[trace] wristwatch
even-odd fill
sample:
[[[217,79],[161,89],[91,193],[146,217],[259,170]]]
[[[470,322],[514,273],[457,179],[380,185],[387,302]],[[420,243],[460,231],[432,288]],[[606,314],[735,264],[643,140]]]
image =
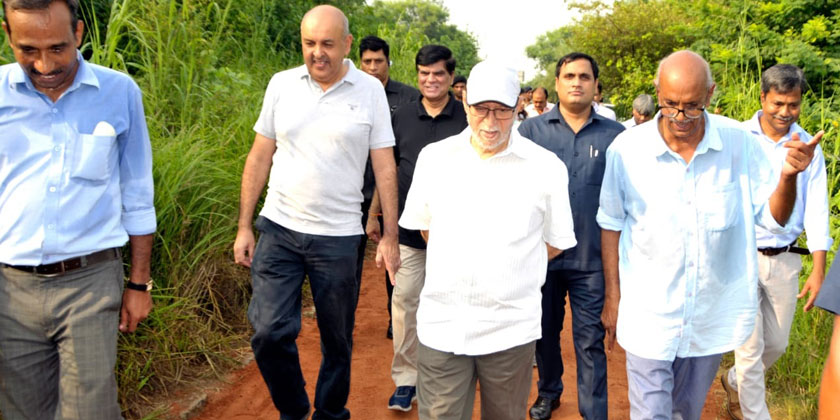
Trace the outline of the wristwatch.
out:
[[[152,290],[153,288],[153,282],[154,281],[150,280],[147,283],[143,284],[139,284],[128,281],[125,286],[129,289],[139,291],[148,292]]]

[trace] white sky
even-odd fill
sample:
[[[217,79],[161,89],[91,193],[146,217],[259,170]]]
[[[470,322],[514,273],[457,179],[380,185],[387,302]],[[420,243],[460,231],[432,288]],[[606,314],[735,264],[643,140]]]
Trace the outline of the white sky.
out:
[[[527,58],[524,48],[535,43],[538,36],[571,22],[574,17],[563,0],[442,0],[443,5],[449,10],[450,16],[449,22],[455,25],[460,29],[471,32],[479,42],[479,57],[485,59],[502,60],[516,69],[525,72],[524,81],[530,80],[537,73],[536,62]]]

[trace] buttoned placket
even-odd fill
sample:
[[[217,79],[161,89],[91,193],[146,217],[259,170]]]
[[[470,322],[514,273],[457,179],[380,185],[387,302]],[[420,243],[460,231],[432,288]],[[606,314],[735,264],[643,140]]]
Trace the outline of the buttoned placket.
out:
[[[698,158],[697,154],[686,166],[683,160],[678,160],[684,167],[684,171],[681,191],[683,202],[682,220],[683,232],[683,246],[685,257],[684,268],[685,286],[682,322],[680,328],[680,337],[677,348],[677,355],[687,355],[690,350],[694,314],[696,305],[696,295],[699,267],[699,248],[701,216],[697,210],[696,167]]]
[[[44,230],[43,253],[40,260],[44,261],[49,258],[49,254],[58,252],[59,240],[59,226],[60,220],[59,215],[60,195],[63,178],[69,176],[69,169],[65,170],[65,160],[69,134],[70,129],[64,121],[62,112],[57,103],[53,103],[44,95],[39,92],[44,104],[48,108],[51,121],[51,145],[49,170],[47,176],[47,182],[44,188],[46,189],[44,205],[44,219],[43,226]]]

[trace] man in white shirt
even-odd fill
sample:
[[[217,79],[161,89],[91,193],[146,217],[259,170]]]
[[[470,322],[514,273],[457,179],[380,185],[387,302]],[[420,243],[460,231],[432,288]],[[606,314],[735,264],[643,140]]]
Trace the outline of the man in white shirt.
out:
[[[594,98],[593,104],[593,108],[596,113],[614,121],[616,121],[617,117],[614,111],[603,103],[602,89],[602,85],[600,81],[596,84],[597,92]]]
[[[548,94],[546,89],[542,87],[538,87],[532,91],[532,103],[524,107],[528,118],[532,118],[541,115],[554,107],[554,104],[548,102],[547,98]]]
[[[304,65],[275,74],[268,85],[259,118],[254,128],[256,136],[243,171],[238,230],[234,246],[235,262],[251,268],[253,291],[247,315],[255,331],[251,341],[256,361],[282,420],[307,420],[311,411],[295,343],[301,324],[300,302],[303,279],[308,277],[317,313],[323,356],[315,397],[315,418],[350,419],[350,411],[345,407],[349,393],[352,337],[359,286],[356,276],[357,249],[362,238],[361,213],[363,175],[369,152],[384,217],[384,232],[377,248],[377,266],[384,262],[391,275],[398,269],[396,171],[392,149],[394,142],[386,95],[379,80],[355,68],[352,61],[345,59],[353,42],[346,16],[334,6],[322,5],[309,10],[300,22]],[[255,244],[251,219],[270,175],[268,193],[256,224],[262,235]]]
[[[632,117],[622,123],[627,129],[639,125],[652,119],[656,111],[655,103],[653,97],[647,94],[639,94],[634,100],[632,104]]]
[[[787,224],[789,230],[781,234],[773,234],[760,226],[756,226],[758,254],[758,312],[755,329],[747,342],[735,350],[735,364],[721,379],[729,400],[728,409],[732,419],[769,420],[770,416],[765,400],[764,372],[783,354],[787,345],[797,299],[810,294],[804,309],[810,311],[825,278],[826,252],[832,245],[830,234],[825,162],[821,147],[817,145],[813,156],[806,169],[798,174],[795,206]],[[812,137],[797,124],[803,92],[807,86],[803,71],[794,65],[780,64],[767,69],[762,75],[760,100],[763,108],[742,124],[756,139],[777,173],[782,169],[787,152],[787,144],[793,141],[810,141]],[[800,294],[798,277],[802,267],[800,254],[804,255],[813,253],[813,269]],[[796,247],[797,239],[804,230],[807,234],[808,249]]]
[[[757,306],[756,223],[775,233],[783,233],[795,202],[797,175],[808,167],[821,134],[808,143],[795,140],[785,146],[788,150],[782,170],[775,175],[757,142],[737,122],[705,112],[715,87],[707,61],[692,51],[677,51],[661,61],[655,82],[661,110],[652,123],[621,133],[609,148],[597,220],[602,229],[602,248],[606,293],[603,317],[609,348],[616,337],[626,353],[632,419],[665,418],[699,419],[708,389],[714,379],[722,354],[743,344],[754,330]]]
[[[519,89],[515,71],[499,64],[481,62],[473,68],[467,83],[465,106],[469,127],[459,134],[426,146],[420,153],[400,223],[402,227],[421,231],[427,241],[426,277],[417,313],[418,355],[418,404],[420,419],[471,419],[476,382],[480,382],[482,419],[518,419],[524,416],[530,388],[535,341],[540,337],[540,288],[545,280],[547,260],[576,244],[568,195],[568,176],[565,166],[554,154],[538,146],[512,130]]]

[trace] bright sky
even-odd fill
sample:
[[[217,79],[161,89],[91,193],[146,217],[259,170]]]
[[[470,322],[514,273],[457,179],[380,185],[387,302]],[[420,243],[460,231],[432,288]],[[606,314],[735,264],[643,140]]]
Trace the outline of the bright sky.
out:
[[[530,80],[537,73],[536,62],[527,58],[524,48],[535,43],[538,36],[571,22],[574,16],[567,8],[566,2],[562,0],[442,0],[443,5],[451,12],[449,22],[463,30],[471,32],[479,42],[479,56],[483,59],[501,60],[508,63],[517,70],[524,71],[524,81]]]

